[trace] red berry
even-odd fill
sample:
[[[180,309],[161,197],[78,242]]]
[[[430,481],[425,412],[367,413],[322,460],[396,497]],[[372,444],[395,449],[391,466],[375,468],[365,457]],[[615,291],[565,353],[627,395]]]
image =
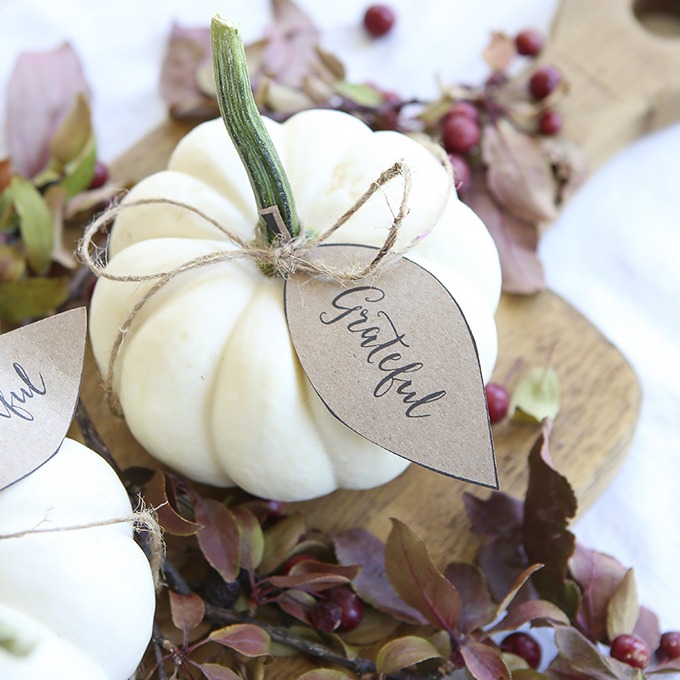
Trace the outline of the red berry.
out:
[[[449,153],[455,153],[464,154],[469,152],[472,148],[478,144],[481,135],[478,123],[465,116],[459,115],[447,117],[442,126],[442,141],[444,146]]]
[[[492,424],[499,422],[505,418],[508,412],[510,401],[510,397],[509,392],[505,386],[498,383],[489,383],[486,387],[486,396],[489,414],[489,419]]]
[[[109,175],[107,166],[101,161],[97,159],[94,169],[92,178],[88,189],[96,189],[102,187],[108,181]]]
[[[366,29],[369,34],[375,37],[379,37],[388,33],[392,28],[396,20],[396,16],[394,11],[390,6],[382,4],[369,6],[365,12],[363,22]]]
[[[544,38],[541,32],[535,29],[526,29],[518,33],[515,39],[515,44],[518,54],[526,56],[535,57],[541,52],[544,46]]]
[[[664,660],[672,661],[673,660],[680,659],[680,632],[672,631],[670,632],[662,633],[658,649],[659,656]]]
[[[523,658],[532,669],[536,669],[539,665],[541,660],[541,647],[534,637],[526,633],[521,632],[517,632],[509,635],[504,638],[500,645],[501,650]]]
[[[340,628],[342,616],[342,610],[340,606],[332,602],[324,600],[321,600],[316,602],[309,612],[309,618],[313,626],[319,630],[325,632],[332,632]]]
[[[448,155],[452,167],[455,187],[458,192],[463,193],[469,189],[471,185],[471,170],[469,165],[465,158],[458,154],[452,153]]]
[[[533,73],[529,81],[529,90],[533,97],[537,100],[543,99],[553,92],[560,83],[562,77],[560,71],[553,66],[548,65],[539,68]]]
[[[338,630],[343,631],[349,631],[354,629],[360,624],[363,617],[363,604],[356,594],[349,587],[343,586],[338,586],[325,591],[325,595],[328,601],[340,607],[342,612],[340,624]]]
[[[475,105],[468,101],[460,101],[453,104],[445,116],[445,120],[457,116],[462,116],[467,118],[476,123],[479,121],[479,111]]]
[[[612,657],[635,668],[643,669],[649,664],[650,658],[650,651],[647,643],[636,635],[622,634],[615,638],[611,645],[610,653]]]
[[[563,122],[563,118],[556,110],[548,109],[542,113],[539,119],[538,126],[541,133],[545,135],[553,135],[558,134],[561,130]]]

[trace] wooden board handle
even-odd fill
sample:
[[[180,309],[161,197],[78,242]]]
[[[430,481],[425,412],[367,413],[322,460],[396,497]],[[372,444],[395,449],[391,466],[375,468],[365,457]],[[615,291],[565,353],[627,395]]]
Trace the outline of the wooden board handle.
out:
[[[585,148],[593,171],[625,146],[644,134],[680,119],[680,3],[674,0],[562,0],[553,27],[553,33],[540,62],[557,65],[569,83],[569,92],[558,105],[564,116],[564,136]],[[668,35],[660,35],[651,30],[655,21]]]

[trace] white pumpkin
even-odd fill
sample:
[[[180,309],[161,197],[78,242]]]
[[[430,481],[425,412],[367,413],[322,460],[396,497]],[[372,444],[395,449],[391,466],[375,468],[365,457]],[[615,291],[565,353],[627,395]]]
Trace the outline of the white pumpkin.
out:
[[[132,528],[129,522],[55,532],[31,533],[19,537],[4,538],[8,535],[34,529],[47,530],[106,522],[130,516],[131,506],[125,489],[110,466],[96,454],[77,442],[66,439],[57,453],[36,471],[0,492],[0,678],[11,680],[61,679],[126,680],[133,674],[150,640],[155,606],[155,591],[149,563],[132,536]]]
[[[281,279],[265,277],[254,263],[238,260],[202,268],[179,276],[141,307],[117,357],[113,385],[131,432],[151,454],[193,479],[215,485],[238,485],[256,495],[283,500],[302,500],[326,494],[340,487],[361,489],[383,484],[400,474],[409,462],[360,437],[330,415],[300,368],[285,322]],[[489,379],[498,351],[494,315],[500,296],[501,275],[496,249],[483,223],[455,196],[449,176],[437,159],[418,142],[394,131],[374,132],[354,117],[330,109],[301,112],[282,124],[264,119],[289,179],[303,230],[323,232],[350,208],[383,171],[402,160],[412,171],[413,183],[397,247],[403,246],[434,224],[434,229],[407,256],[430,271],[448,288],[464,312],[475,339],[485,380]],[[252,240],[258,217],[248,178],[221,119],[199,125],[178,144],[166,170],[144,179],[128,194],[127,202],[148,198],[168,198],[195,206],[247,241]],[[179,206],[154,204],[134,207],[119,214],[110,237],[108,271],[119,276],[170,270],[200,255],[234,248],[215,226]],[[99,280],[90,309],[90,335],[97,363],[104,375],[119,327],[152,284]],[[381,245],[401,199],[403,184],[398,177],[376,193],[328,242]]]

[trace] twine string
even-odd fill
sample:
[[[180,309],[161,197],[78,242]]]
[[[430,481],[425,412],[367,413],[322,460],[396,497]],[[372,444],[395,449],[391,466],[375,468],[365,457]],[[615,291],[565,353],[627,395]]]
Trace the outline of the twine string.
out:
[[[140,497],[139,508],[127,516],[79,524],[55,527],[38,525],[32,528],[5,534],[0,534],[0,540],[17,539],[33,535],[59,533],[91,529],[100,527],[124,524],[132,524],[133,531],[138,533],[143,531],[147,533],[149,545],[148,556],[155,586],[158,588],[160,584],[160,575],[165,555],[165,546],[162,529],[158,521],[156,509],[148,508]]]

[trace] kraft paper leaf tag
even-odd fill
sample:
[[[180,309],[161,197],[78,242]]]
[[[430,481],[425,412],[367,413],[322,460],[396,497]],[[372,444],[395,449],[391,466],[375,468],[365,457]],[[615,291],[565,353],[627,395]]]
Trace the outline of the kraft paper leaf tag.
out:
[[[390,451],[440,473],[493,488],[499,488],[482,376],[475,344],[463,314],[447,289],[428,271],[404,257],[397,264],[374,277],[344,284],[305,274],[291,276],[285,286],[285,309],[291,337],[303,369],[315,390],[333,415],[360,435]],[[322,259],[325,264],[343,271],[353,264],[366,265],[373,259],[378,249],[357,245],[325,245],[313,250],[312,257]]]
[[[86,336],[86,308],[79,308],[37,322],[0,336],[0,490],[28,475],[52,457],[60,447],[71,424],[77,401],[83,367]]]

